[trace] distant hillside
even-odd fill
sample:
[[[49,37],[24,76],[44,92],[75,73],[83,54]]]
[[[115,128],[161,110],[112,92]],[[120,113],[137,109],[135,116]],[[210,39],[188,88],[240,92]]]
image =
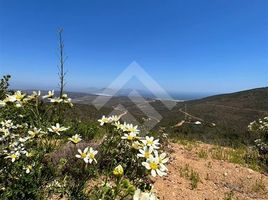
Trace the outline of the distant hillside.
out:
[[[72,93],[71,96],[74,97],[74,101],[77,105],[73,111],[79,118],[86,120],[95,120],[103,114],[108,114],[119,104],[126,108],[129,112],[132,115],[141,122],[149,119],[154,121],[154,116],[148,116],[144,113],[150,113],[150,109],[148,105],[152,106],[163,118],[155,128],[163,127],[174,136],[190,138],[202,140],[206,142],[214,142],[226,144],[237,142],[237,141],[247,143],[253,140],[253,138],[247,131],[247,125],[252,121],[264,116],[268,111],[268,87],[232,93],[212,96],[201,99],[181,102],[177,102],[175,107],[170,112],[160,100],[150,99],[148,98],[134,103],[127,97],[112,97],[101,110],[97,110],[92,103],[97,96],[96,95],[82,94],[83,93],[78,94]],[[195,121],[201,121],[201,125],[194,125]],[[175,126],[181,123],[184,119],[185,121],[182,126]],[[117,109],[118,113],[123,113],[124,112]]]
[[[201,103],[214,104],[227,106],[245,109],[250,109],[262,111],[268,111],[268,87],[263,87],[265,88],[260,88],[249,90],[232,93],[227,94],[217,95],[201,99],[193,102],[197,103]]]
[[[221,122],[221,121],[226,119],[229,123],[233,124],[234,123],[238,123],[242,125],[247,125],[250,121],[254,120],[259,117],[263,116],[264,114],[268,112],[268,87],[264,88],[261,88],[250,90],[233,93],[213,96],[198,100],[186,102],[188,110],[191,113],[200,115],[200,117],[204,117],[205,119],[217,122]]]
[[[161,125],[164,126],[175,124],[186,118],[194,121],[198,120],[202,122],[202,125],[198,128],[194,128],[194,138],[197,133],[202,140],[209,140],[216,137],[219,140],[240,139],[243,141],[247,141],[251,139],[251,135],[247,131],[247,125],[252,121],[264,116],[268,113],[268,87],[264,88],[259,88],[250,90],[227,94],[213,96],[205,98],[199,100],[195,100],[178,103],[171,113],[162,120]],[[193,118],[186,115],[182,112],[185,112],[197,118]],[[192,135],[191,130],[184,134]],[[216,124],[216,127],[211,127],[212,122]],[[182,131],[183,127],[179,127],[178,132]]]

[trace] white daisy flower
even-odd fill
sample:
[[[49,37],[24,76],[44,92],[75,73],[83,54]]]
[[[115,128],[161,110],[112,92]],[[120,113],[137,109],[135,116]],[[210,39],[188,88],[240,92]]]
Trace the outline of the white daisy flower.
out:
[[[12,95],[7,95],[6,99],[5,97],[5,102],[12,102],[12,103],[16,101],[16,97]]]
[[[146,167],[147,170],[150,170],[152,176],[155,177],[157,176],[155,175],[163,176],[167,174],[167,172],[166,174],[167,169],[163,164],[159,163],[159,158],[157,157],[150,156],[149,159],[146,160],[146,162],[142,162],[142,165]]]
[[[17,101],[21,101],[24,97],[26,95],[21,93],[23,92],[20,91],[16,91],[14,95]]]
[[[109,117],[110,122],[116,122],[120,120],[120,117],[116,115],[113,115]]]
[[[150,137],[146,136],[145,140],[141,140],[141,142],[145,145],[149,147],[151,147],[155,149],[159,149],[159,144],[160,146],[159,139],[154,140],[154,137]]]
[[[51,98],[50,101],[52,103],[59,103],[63,102],[63,99],[62,99],[58,97],[56,98]]]
[[[125,121],[123,125],[122,123],[120,128],[123,132],[127,131],[127,129],[128,125]]]
[[[137,137],[136,133],[131,132],[129,133],[125,133],[124,136],[121,137],[121,139],[130,140],[130,141],[136,139]]]
[[[111,122],[110,119],[111,118],[108,118],[103,115],[101,119],[98,120],[99,123],[100,121],[100,126],[104,126],[103,125]]]
[[[75,155],[75,157],[85,160],[83,161],[86,163],[90,162],[89,161],[89,154],[88,153],[89,147],[86,147],[83,151],[83,153],[81,149],[78,149],[79,154]]]
[[[95,156],[98,152],[99,151],[95,151],[92,147],[88,148],[90,147],[86,147],[82,153],[81,149],[78,149],[79,154],[76,155],[77,158],[79,158],[83,159],[85,163],[92,163],[94,160],[97,164],[97,159],[96,161]]]
[[[28,133],[29,134],[31,138],[33,138],[39,135],[41,131],[41,129],[37,129],[35,126],[33,130],[29,130]]]
[[[14,128],[14,126],[12,125],[14,125],[12,121],[13,120],[6,120],[1,122],[2,127],[10,128]]]
[[[81,140],[82,140],[80,135],[78,134],[76,134],[70,138],[67,139],[75,144],[79,143]]]
[[[26,173],[27,174],[28,174],[32,171],[33,167],[32,165],[28,165],[25,167],[23,167]]]
[[[116,127],[117,131],[119,129],[121,129],[122,125],[120,122],[121,121],[117,121],[112,124]]]
[[[21,93],[23,92],[19,91],[17,91],[13,94],[15,95],[7,95],[7,97],[5,99],[6,102],[13,102],[11,103],[18,101],[16,102],[20,102],[24,97],[26,95]]]
[[[54,90],[50,91],[47,92],[49,93],[41,98],[45,99],[48,98],[52,98],[54,95]]]
[[[27,96],[23,101],[25,102],[33,100],[37,98],[41,95],[41,91],[35,92],[37,91],[33,91],[31,95]]]
[[[20,153],[18,152],[14,152],[16,153],[12,153],[5,157],[6,159],[10,158],[12,162],[14,162],[20,157]]]
[[[64,127],[64,126],[61,127],[59,123],[56,123],[56,126],[51,126],[51,128],[48,128],[49,131],[57,134],[60,135],[60,131],[61,132],[65,131],[69,129],[68,127]]]
[[[139,141],[134,141],[131,146],[133,146],[131,147],[137,150],[142,148],[143,147],[143,143],[142,145]]]
[[[143,149],[139,149],[139,153],[137,155],[138,157],[142,157],[148,159],[149,159],[150,156],[152,156],[153,150],[153,149],[154,148],[150,147],[145,146]]]
[[[64,99],[63,102],[70,105],[72,108],[73,105],[71,101],[71,98],[66,98],[68,99]]]
[[[95,156],[98,152],[99,151],[94,150],[91,146],[88,153],[89,159],[89,163],[92,163],[94,161],[96,163],[97,163],[97,159],[96,161]]]
[[[158,200],[158,199],[154,193],[150,192],[143,192],[139,189],[137,189],[134,194],[133,199],[134,200]]]
[[[159,151],[154,151],[155,157],[158,157],[159,158],[159,162],[160,164],[164,164],[168,162],[169,160],[169,159],[166,154],[167,153],[161,153],[159,157],[158,152]]]
[[[128,132],[138,134],[140,130],[138,130],[138,126],[137,125],[135,126],[132,124],[127,124],[126,128],[126,132],[127,130]]]

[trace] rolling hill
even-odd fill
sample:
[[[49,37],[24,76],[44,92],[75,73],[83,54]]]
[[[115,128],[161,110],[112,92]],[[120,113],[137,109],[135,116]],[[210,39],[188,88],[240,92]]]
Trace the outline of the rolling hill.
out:
[[[128,97],[120,96],[111,98],[101,110],[97,110],[92,103],[97,96],[95,95],[74,95],[74,101],[78,106],[71,112],[75,112],[82,120],[94,120],[104,114],[110,114],[118,104],[122,105],[126,110],[140,122],[148,120],[155,120],[154,117],[144,113],[150,113],[150,105],[163,117],[154,129],[158,129],[159,127],[163,127],[174,136],[184,137],[202,140],[206,142],[214,142],[227,144],[237,141],[244,143],[252,142],[252,138],[247,131],[247,125],[254,120],[264,116],[268,111],[268,87],[254,89],[227,94],[225,94],[212,96],[200,99],[181,102],[176,102],[176,106],[171,110],[167,109],[165,105],[160,100],[150,99],[148,98],[136,100],[134,98],[135,104]],[[199,120],[201,123],[198,127],[194,122]],[[123,113],[125,110],[117,110],[117,113]],[[176,126],[179,122],[183,122],[181,126]]]

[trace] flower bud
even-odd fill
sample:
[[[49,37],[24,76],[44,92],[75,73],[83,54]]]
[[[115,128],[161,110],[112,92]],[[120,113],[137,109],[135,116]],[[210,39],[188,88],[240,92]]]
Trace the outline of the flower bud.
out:
[[[114,168],[113,173],[115,176],[122,176],[124,173],[123,167],[120,165],[118,165],[118,166]]]

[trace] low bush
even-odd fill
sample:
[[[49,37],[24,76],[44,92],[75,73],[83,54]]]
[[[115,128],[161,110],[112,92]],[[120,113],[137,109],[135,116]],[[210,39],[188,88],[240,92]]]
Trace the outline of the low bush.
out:
[[[267,116],[262,119],[257,120],[250,123],[248,127],[250,132],[253,134],[256,140],[255,141],[255,148],[258,150],[259,154],[259,158],[261,166],[267,171],[268,171],[268,116]]]

